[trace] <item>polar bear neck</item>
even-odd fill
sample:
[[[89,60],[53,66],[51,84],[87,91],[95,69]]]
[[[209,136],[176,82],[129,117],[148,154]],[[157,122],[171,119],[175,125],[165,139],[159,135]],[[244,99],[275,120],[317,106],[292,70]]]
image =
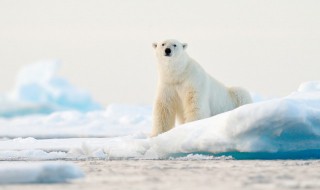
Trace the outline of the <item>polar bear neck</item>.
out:
[[[159,78],[160,82],[166,83],[169,84],[179,84],[183,82],[188,76],[189,71],[192,64],[191,59],[186,52],[184,54],[172,59],[160,59],[158,62]]]

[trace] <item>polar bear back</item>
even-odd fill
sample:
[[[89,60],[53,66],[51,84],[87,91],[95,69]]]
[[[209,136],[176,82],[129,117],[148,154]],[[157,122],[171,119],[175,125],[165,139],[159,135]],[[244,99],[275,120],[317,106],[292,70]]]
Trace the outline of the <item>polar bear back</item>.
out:
[[[204,89],[199,91],[199,100],[204,104],[208,104],[209,105],[210,113],[209,117],[228,111],[229,111],[237,107],[238,107],[233,95],[230,92],[228,88],[224,86],[224,85],[207,74],[207,82],[206,86],[202,87],[206,89]],[[203,108],[207,106],[203,105]]]

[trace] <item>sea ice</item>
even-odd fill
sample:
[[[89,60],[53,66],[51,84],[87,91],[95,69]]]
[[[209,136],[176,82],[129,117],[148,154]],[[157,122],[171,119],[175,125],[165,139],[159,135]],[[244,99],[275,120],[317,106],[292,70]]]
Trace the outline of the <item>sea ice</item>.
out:
[[[299,86],[298,91],[301,92],[309,92],[316,91],[320,91],[320,82],[318,81],[311,81],[303,83]]]
[[[26,183],[57,183],[66,182],[73,179],[80,178],[84,176],[83,172],[76,166],[74,164],[62,162],[45,162],[39,163],[17,162],[2,162],[0,165],[0,184]]]
[[[18,151],[34,149],[38,149],[48,151],[53,151],[62,150],[69,153],[66,155],[73,158],[80,158],[82,153],[82,158],[86,156],[93,157],[98,154],[100,158],[117,159],[167,159],[171,157],[180,157],[192,153],[219,156],[225,155],[234,157],[236,159],[275,159],[279,158],[286,159],[297,159],[320,158],[320,91],[313,90],[305,92],[297,91],[286,97],[242,106],[234,110],[205,119],[178,126],[167,132],[153,138],[148,138],[147,133],[139,133],[139,130],[135,131],[133,135],[119,137],[94,139],[90,138],[86,139],[58,139],[38,140],[34,139],[6,140],[0,141],[0,150],[4,151],[14,149]],[[133,123],[137,124],[135,119],[131,120],[127,123],[122,123],[123,126]],[[113,114],[112,121],[117,117],[123,118],[122,114]],[[58,121],[63,123],[63,119]]]
[[[29,65],[21,69],[16,79],[16,83],[14,89],[9,93],[1,95],[0,102],[0,116],[5,117],[10,117],[33,114],[47,114],[61,110],[75,110],[84,112],[102,109],[101,106],[93,100],[89,94],[83,90],[77,88],[72,85],[66,80],[56,75],[61,64],[57,61],[48,61],[46,62],[41,62]]]
[[[151,107],[122,105],[111,104],[104,110],[98,108],[88,95],[80,90],[76,89],[64,80],[56,77],[57,63],[46,63],[46,66],[42,64],[30,66],[19,75],[19,81],[14,91],[6,97],[16,101],[27,102],[36,105],[48,105],[53,111],[61,110],[47,115],[31,115],[20,117],[0,119],[0,134],[3,138],[0,142],[0,160],[10,160],[81,159],[89,158],[108,159],[167,159],[171,157],[176,158],[190,154],[196,155],[198,154],[210,156],[231,156],[237,159],[255,158],[264,159],[275,159],[280,158],[291,159],[320,158],[320,82],[314,81],[302,84],[299,89],[286,97],[264,100],[256,96],[261,101],[251,104],[242,106],[234,110],[205,119],[178,126],[167,132],[153,138],[148,137],[151,127]],[[21,104],[17,104],[17,113],[21,112]],[[29,114],[31,109],[27,108],[25,112]],[[39,75],[33,75],[31,73],[39,73]],[[79,95],[79,99],[72,97]],[[35,97],[30,95],[35,93]]]
[[[87,137],[112,137],[129,135],[143,132],[148,134],[151,129],[151,107],[145,106],[138,106],[120,105],[112,104],[104,110],[87,112],[71,111],[62,111],[56,112],[46,115],[31,115],[22,117],[6,118],[0,118],[0,136],[8,138],[31,137],[43,139],[46,138],[64,138]]]

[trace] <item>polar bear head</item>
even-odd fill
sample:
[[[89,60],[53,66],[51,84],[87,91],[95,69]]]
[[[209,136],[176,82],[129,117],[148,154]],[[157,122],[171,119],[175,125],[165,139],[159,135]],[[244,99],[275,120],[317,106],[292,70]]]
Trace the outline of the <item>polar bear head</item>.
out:
[[[153,43],[153,46],[156,51],[157,58],[160,60],[167,61],[171,61],[179,59],[181,56],[185,54],[185,49],[187,48],[187,44],[185,43],[180,43],[179,41],[175,40],[165,40],[165,41],[158,43]]]

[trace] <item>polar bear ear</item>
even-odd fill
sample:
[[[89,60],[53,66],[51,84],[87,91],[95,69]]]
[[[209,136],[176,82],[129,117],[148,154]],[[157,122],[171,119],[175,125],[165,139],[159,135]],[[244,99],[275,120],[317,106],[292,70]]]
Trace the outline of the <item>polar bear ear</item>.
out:
[[[157,43],[152,43],[153,48],[157,48]]]
[[[182,45],[183,49],[186,49],[188,45],[187,43],[183,43]]]

